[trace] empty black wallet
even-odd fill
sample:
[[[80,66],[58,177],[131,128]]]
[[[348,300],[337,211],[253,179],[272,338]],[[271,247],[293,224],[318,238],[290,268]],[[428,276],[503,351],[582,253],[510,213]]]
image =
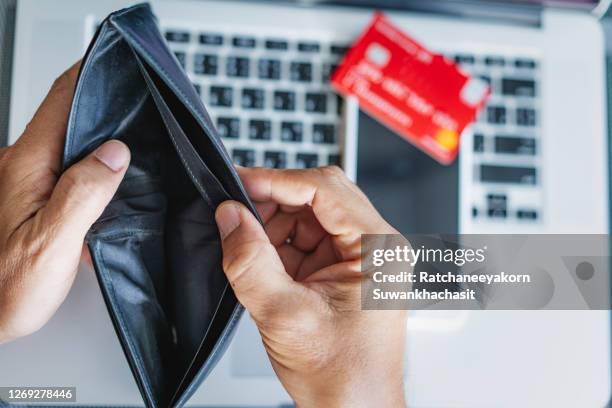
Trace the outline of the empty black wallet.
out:
[[[110,14],[99,26],[82,62],[69,119],[64,155],[65,169],[108,140],[117,139],[126,143],[131,150],[132,160],[126,175],[112,201],[86,237],[101,290],[117,334],[146,405],[161,407],[182,406],[211,370],[225,349],[242,311],[222,270],[222,257],[219,233],[214,220],[214,211],[221,202],[230,199],[242,202],[257,215],[243,188],[231,161],[198,95],[160,34],[155,17],[146,3]]]

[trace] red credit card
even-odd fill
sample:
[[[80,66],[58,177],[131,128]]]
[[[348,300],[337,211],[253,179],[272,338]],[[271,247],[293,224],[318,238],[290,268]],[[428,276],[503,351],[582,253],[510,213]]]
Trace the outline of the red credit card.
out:
[[[465,127],[475,120],[477,113],[481,110],[490,94],[490,89],[484,81],[465,75],[454,63],[440,54],[431,52],[397,28],[381,13],[377,13],[368,27],[346,55],[341,65],[333,74],[332,84],[343,96],[356,96],[362,109],[443,164],[450,164],[458,154],[460,136]]]

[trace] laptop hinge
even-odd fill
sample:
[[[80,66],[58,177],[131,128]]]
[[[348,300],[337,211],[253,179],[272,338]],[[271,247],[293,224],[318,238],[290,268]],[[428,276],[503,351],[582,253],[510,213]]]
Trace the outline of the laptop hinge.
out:
[[[488,2],[476,0],[438,0],[434,1],[410,0],[297,0],[298,4],[304,6],[341,6],[358,7],[385,10],[392,10],[425,13],[476,20],[480,20],[517,25],[537,27],[541,26],[542,6],[535,4],[510,4],[506,2]]]

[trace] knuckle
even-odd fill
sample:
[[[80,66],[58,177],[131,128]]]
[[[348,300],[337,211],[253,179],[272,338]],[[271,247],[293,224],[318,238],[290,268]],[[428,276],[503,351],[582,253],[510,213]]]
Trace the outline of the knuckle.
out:
[[[344,171],[338,166],[333,165],[331,166],[326,166],[317,168],[317,169],[323,178],[329,180],[342,180],[346,178]]]
[[[74,77],[73,73],[71,69],[65,71],[53,81],[52,89],[64,89],[70,87],[74,84]]]
[[[4,167],[9,163],[13,161],[14,161],[15,150],[15,146],[8,146],[6,147],[0,148],[0,166]]]
[[[13,148],[9,147],[4,147],[6,148],[0,148],[0,179],[3,178],[7,166],[11,161],[10,157],[12,153],[11,153]]]
[[[62,193],[73,199],[82,200],[86,198],[94,196],[98,194],[97,190],[97,186],[94,180],[84,171],[75,171],[76,169],[69,171],[64,174],[62,178],[63,189]]]
[[[231,250],[231,255],[223,258],[223,267],[227,275],[231,285],[234,287],[242,283],[246,279],[243,279],[263,255],[267,244],[259,240],[251,240],[246,242],[242,243]]]

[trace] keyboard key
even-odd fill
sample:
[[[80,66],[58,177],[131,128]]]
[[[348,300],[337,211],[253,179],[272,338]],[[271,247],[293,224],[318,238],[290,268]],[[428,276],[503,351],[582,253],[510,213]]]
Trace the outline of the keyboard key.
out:
[[[258,73],[260,79],[272,79],[276,80],[280,79],[281,75],[281,63],[279,60],[267,59],[261,59],[258,63]]]
[[[261,120],[253,119],[249,121],[249,138],[255,140],[271,140],[271,122],[268,120]]]
[[[535,210],[522,209],[517,211],[517,218],[527,220],[536,220],[538,217],[538,212]]]
[[[505,65],[505,61],[503,57],[495,56],[489,56],[485,58],[485,64],[489,66],[503,66]]]
[[[220,46],[223,44],[223,36],[220,34],[207,33],[203,33],[199,35],[199,43],[203,45]]]
[[[338,68],[338,64],[323,64],[322,71],[322,82],[324,83],[328,83],[334,71]]]
[[[474,134],[473,149],[474,152],[484,152],[484,135],[480,134]]]
[[[534,80],[526,79],[506,78],[502,78],[502,94],[504,95],[517,96],[534,97],[536,93],[536,85]]]
[[[278,110],[287,111],[291,111],[295,110],[295,93],[290,91],[274,91],[274,109]]]
[[[241,48],[254,48],[256,44],[256,40],[254,37],[244,36],[237,36],[232,39],[232,44],[234,47]]]
[[[534,127],[536,124],[536,111],[531,108],[517,108],[516,113],[516,119],[517,125],[524,126]]]
[[[226,138],[240,138],[240,121],[238,118],[228,117],[219,117],[217,120],[217,129],[220,136]]]
[[[536,143],[535,139],[531,138],[522,137],[504,136],[495,136],[495,151],[498,153],[517,154],[526,155],[536,155]]]
[[[312,66],[310,63],[300,62],[292,62],[290,66],[290,78],[292,81],[305,82],[312,82]]]
[[[515,67],[518,68],[534,69],[537,65],[535,61],[531,59],[516,59],[514,63]]]
[[[287,160],[286,153],[284,152],[273,151],[269,151],[264,153],[264,166],[269,168],[273,168],[282,169],[287,167]]]
[[[209,102],[211,106],[228,107],[232,107],[233,97],[233,91],[231,87],[221,86],[210,86],[210,97]]]
[[[321,93],[307,93],[305,98],[305,111],[310,112],[325,113],[327,110],[327,94]]]
[[[536,185],[536,169],[532,167],[520,167],[506,166],[488,165],[484,164],[480,166],[480,177],[482,182],[508,183],[528,185]]]
[[[186,43],[190,41],[190,33],[186,31],[181,31],[169,30],[165,32],[165,39],[169,42]]]
[[[300,52],[318,52],[320,51],[320,47],[319,43],[313,42],[300,42],[297,47]]]
[[[507,208],[507,198],[505,194],[487,194],[487,206],[489,215],[490,217],[492,212],[503,212],[503,216],[505,217]]]
[[[330,47],[330,52],[333,54],[342,56],[347,53],[350,47],[348,45],[340,44],[332,44]]]
[[[506,218],[507,214],[507,210],[505,209],[501,210],[497,209],[489,209],[488,208],[487,213],[490,218]]]
[[[232,153],[232,157],[235,164],[246,167],[250,167],[254,166],[256,161],[255,158],[255,153],[253,150],[245,149],[234,149]]]
[[[217,75],[218,71],[218,58],[216,55],[204,54],[196,54],[194,57],[194,73],[202,75]]]
[[[318,165],[318,158],[317,154],[303,153],[298,153],[296,156],[296,167],[299,168],[310,168],[317,167]]]
[[[335,130],[334,125],[330,124],[314,124],[312,129],[313,135],[312,134],[313,139],[313,143],[331,144],[335,143]]]
[[[506,124],[506,108],[502,106],[487,106],[487,121],[492,124]]]
[[[226,73],[228,77],[236,77],[245,78],[249,76],[249,59],[245,57],[235,57],[229,56],[231,57],[227,57],[226,66]]]
[[[341,165],[341,156],[337,154],[330,154],[328,157],[328,165],[332,165],[339,166]]]
[[[242,98],[241,107],[248,109],[264,109],[264,97],[265,93],[262,89],[250,88],[245,88],[242,92]]]
[[[186,55],[184,52],[180,52],[176,51],[178,52],[173,52],[182,68],[185,69],[186,63]]]
[[[459,64],[470,65],[475,63],[475,57],[472,55],[463,54],[459,54],[454,57],[454,61]]]
[[[281,140],[287,142],[301,142],[303,138],[303,124],[300,122],[281,122]]]
[[[284,40],[274,39],[270,39],[265,41],[265,47],[266,49],[275,50],[287,50],[288,48],[288,42]]]

